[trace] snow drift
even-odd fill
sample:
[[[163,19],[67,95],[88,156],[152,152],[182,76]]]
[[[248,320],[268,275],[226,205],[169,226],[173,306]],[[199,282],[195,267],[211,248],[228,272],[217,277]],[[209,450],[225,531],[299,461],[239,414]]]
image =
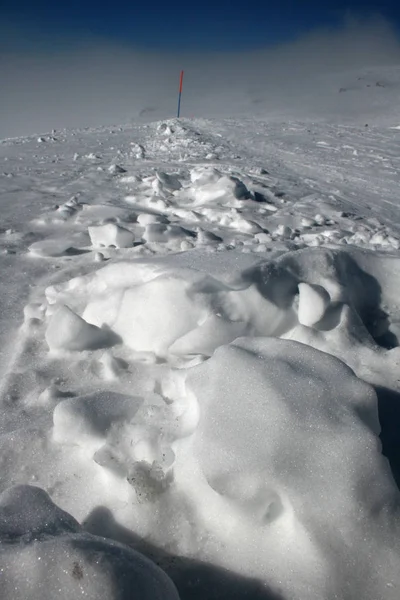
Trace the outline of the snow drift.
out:
[[[176,598],[174,583],[182,600],[249,597],[300,600],[399,600],[399,449],[400,231],[398,225],[398,130],[296,123],[268,124],[251,120],[215,122],[175,120],[145,126],[69,132],[5,141],[0,147],[4,172],[0,176],[3,221],[0,230],[1,305],[0,556],[6,600],[86,596],[90,598]],[[153,558],[166,575],[136,551]]]

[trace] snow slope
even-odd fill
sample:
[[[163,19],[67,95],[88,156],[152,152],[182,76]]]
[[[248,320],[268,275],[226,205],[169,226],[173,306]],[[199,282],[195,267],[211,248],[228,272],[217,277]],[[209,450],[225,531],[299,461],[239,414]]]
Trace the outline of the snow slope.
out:
[[[5,599],[74,598],[78,588],[89,598],[145,597],[177,597],[171,581],[139,552],[154,560],[172,579],[182,599],[241,598],[315,600],[398,599],[400,592],[399,436],[400,242],[398,124],[338,125],[290,120],[270,123],[255,118],[214,121],[181,119],[135,126],[68,131],[3,141],[0,146],[1,197],[0,266],[3,284],[0,293],[1,423],[0,569],[5,579]]]

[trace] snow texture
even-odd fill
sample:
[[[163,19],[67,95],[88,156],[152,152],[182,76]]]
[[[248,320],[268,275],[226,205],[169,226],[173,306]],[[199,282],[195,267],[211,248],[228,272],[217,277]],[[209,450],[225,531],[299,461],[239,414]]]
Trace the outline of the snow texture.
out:
[[[142,125],[68,131],[3,141],[0,145],[2,221],[0,231],[0,267],[4,284],[0,291],[0,465],[0,550],[1,600],[163,598],[237,600],[398,600],[400,593],[399,433],[400,253],[398,121],[342,124],[304,120],[268,121],[252,118],[215,121],[175,119]]]
[[[2,594],[4,600],[21,600],[83,597],[94,600],[140,599],[145,600],[178,600],[178,596],[171,581],[158,567],[140,554],[118,543],[85,533],[76,520],[53,503],[46,492],[36,486],[20,485],[8,489],[0,495],[0,555]]]

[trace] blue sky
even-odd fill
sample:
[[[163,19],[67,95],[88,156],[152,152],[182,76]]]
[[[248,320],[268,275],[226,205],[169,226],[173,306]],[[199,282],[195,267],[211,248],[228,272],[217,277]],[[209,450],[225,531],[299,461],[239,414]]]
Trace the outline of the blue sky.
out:
[[[0,9],[0,21],[10,26],[6,45],[18,47],[28,44],[44,49],[47,45],[69,46],[93,36],[130,46],[137,49],[175,51],[228,51],[266,47],[278,43],[290,41],[321,27],[338,27],[349,13],[360,16],[378,13],[392,21],[400,30],[400,0],[277,0],[273,1],[261,0],[238,1],[234,0],[206,0],[199,2],[177,0],[170,2],[159,0],[136,2],[123,0],[113,3],[96,0],[23,0],[15,1],[3,0]]]
[[[316,97],[324,111],[331,101],[335,104],[338,89],[349,84],[349,76],[338,77],[337,73],[352,70],[357,81],[360,69],[379,66],[400,65],[400,0],[344,0],[279,0],[274,3],[263,0],[249,0],[238,3],[234,0],[206,0],[196,3],[180,0],[170,3],[157,0],[140,4],[97,0],[0,0],[0,61],[1,71],[0,138],[50,131],[54,128],[91,126],[168,118],[176,113],[177,91],[180,69],[185,70],[182,116],[217,117],[253,111],[263,97],[263,109],[268,115],[275,110],[295,111],[310,107]]]

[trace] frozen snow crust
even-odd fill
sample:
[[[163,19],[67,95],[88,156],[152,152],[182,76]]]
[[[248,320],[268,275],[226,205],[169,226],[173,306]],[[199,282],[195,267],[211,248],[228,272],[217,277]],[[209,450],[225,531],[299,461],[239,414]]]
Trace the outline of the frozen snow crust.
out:
[[[6,203],[5,214],[14,223],[0,234],[4,278],[16,271],[12,306],[4,302],[5,315],[23,315],[1,379],[0,462],[0,600],[97,599],[232,600],[398,600],[400,593],[400,540],[398,434],[400,307],[400,235],[389,199],[374,217],[338,189],[325,190],[321,175],[302,172],[288,145],[274,163],[275,147],[271,148],[266,170],[241,138],[243,124],[172,121],[139,128],[60,134],[60,140],[41,137],[40,148],[46,168],[39,181],[47,193],[70,197],[50,206],[29,195],[20,222]],[[0,146],[26,186],[33,176],[38,140],[20,140]],[[373,159],[354,131],[339,142],[344,147],[358,141],[355,170],[371,171]],[[328,152],[335,132],[324,128],[318,137],[318,152]],[[12,151],[26,145],[26,170],[21,173]],[[57,143],[66,145],[54,167],[54,173],[47,168]],[[255,147],[259,142],[261,124],[247,124]],[[289,152],[292,171],[282,165],[284,152]],[[287,136],[299,136],[300,125],[293,125]],[[354,172],[343,165],[348,182]],[[376,150],[379,134],[369,142]],[[370,190],[379,181],[371,176]],[[284,134],[275,143],[281,149]]]

